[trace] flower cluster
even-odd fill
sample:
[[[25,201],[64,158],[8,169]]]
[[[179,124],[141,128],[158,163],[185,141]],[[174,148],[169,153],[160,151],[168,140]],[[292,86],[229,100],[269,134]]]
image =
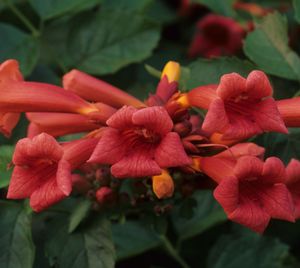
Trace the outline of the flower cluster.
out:
[[[0,65],[0,131],[8,137],[18,121],[20,113],[24,112],[29,121],[28,136],[17,143],[12,161],[14,168],[7,195],[11,199],[30,198],[30,204],[34,211],[39,212],[70,195],[72,191],[89,196],[94,191],[93,197],[99,205],[112,204],[123,197],[118,195],[119,185],[125,179],[137,180],[137,187],[146,187],[145,183],[138,186],[141,177],[152,181],[152,195],[159,199],[168,198],[181,187],[175,175],[199,174],[198,179],[210,178],[213,182],[214,196],[230,219],[248,227],[257,232],[263,232],[272,218],[293,221],[300,217],[300,162],[293,158],[286,168],[281,160],[275,157],[264,159],[264,148],[244,140],[265,132],[273,132],[288,133],[287,127],[300,127],[300,97],[276,101],[273,97],[272,88],[267,76],[262,71],[253,71],[245,78],[236,73],[222,75],[219,85],[200,86],[185,93],[179,91],[180,65],[175,62],[168,62],[161,73],[161,79],[154,94],[143,102],[116,87],[78,70],[73,70],[63,76],[63,87],[42,83],[24,81],[15,60],[8,60]],[[66,142],[58,142],[55,138],[73,133],[86,133],[79,139]],[[193,107],[207,111],[205,117],[195,113]]]

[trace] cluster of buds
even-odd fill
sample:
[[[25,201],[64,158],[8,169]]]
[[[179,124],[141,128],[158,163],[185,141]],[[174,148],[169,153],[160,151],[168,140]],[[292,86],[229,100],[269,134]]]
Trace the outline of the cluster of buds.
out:
[[[186,189],[181,191],[183,196],[192,191],[184,183],[184,178],[195,173],[198,180],[211,179],[215,197],[231,220],[246,226],[257,232],[263,232],[272,218],[281,219],[293,222],[300,217],[300,161],[292,159],[286,168],[279,158],[273,157],[264,160],[264,148],[244,140],[268,131],[287,133],[287,127],[300,127],[300,97],[277,101],[272,98],[272,88],[266,75],[260,71],[252,71],[246,79],[235,73],[223,75],[218,85],[208,85],[195,88],[187,93],[181,93],[178,88],[180,76],[180,65],[175,62],[167,62],[161,74],[161,79],[154,94],[144,102],[103,81],[77,70],[73,70],[63,76],[63,87],[34,82],[25,82],[15,60],[8,60],[0,65],[0,131],[8,137],[18,121],[20,113],[25,112],[29,121],[28,136],[17,143],[12,161],[14,165],[11,181],[8,189],[7,198],[14,199],[30,198],[30,206],[38,213],[70,195],[72,190],[84,194],[92,193],[92,197],[100,204],[115,202],[119,186],[114,186],[114,181],[146,179],[151,182],[150,190],[155,198],[162,199],[172,197],[179,184]],[[66,142],[59,142],[54,138],[68,134],[86,132],[80,139]],[[193,107],[207,111],[205,117],[195,113]],[[178,174],[182,183],[177,183]]]

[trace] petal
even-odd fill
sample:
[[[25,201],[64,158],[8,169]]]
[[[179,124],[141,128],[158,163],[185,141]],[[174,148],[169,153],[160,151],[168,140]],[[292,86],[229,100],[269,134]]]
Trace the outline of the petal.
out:
[[[288,165],[286,169],[286,173],[287,177],[286,183],[287,185],[295,183],[298,183],[300,180],[300,161],[295,159],[291,159],[291,160]],[[299,184],[300,186],[300,183]]]
[[[153,149],[146,147],[140,146],[137,147],[125,156],[111,167],[111,171],[114,176],[118,178],[133,177],[139,177],[152,176],[161,174],[162,170],[158,165],[153,159],[153,155],[152,153]]]
[[[18,82],[13,82],[0,84],[0,89],[1,93],[0,98],[0,112],[59,112],[74,113],[87,114],[91,112],[96,112],[99,110],[94,105],[85,101],[78,96],[69,91],[65,90],[62,88],[50,84],[35,82],[25,82],[22,81]]]
[[[10,137],[12,130],[14,129],[18,122],[20,117],[20,114],[18,113],[0,113],[0,132],[3,133],[6,137]]]
[[[216,89],[218,85],[212,84],[210,85],[200,86],[189,91],[187,94],[188,101],[191,106],[197,107],[203,109],[208,109],[212,101],[218,97],[216,93]]]
[[[101,136],[100,140],[92,154],[88,162],[92,163],[107,164],[113,164],[121,160],[125,153],[127,148],[126,143],[124,143],[124,140],[119,130],[111,128],[107,128],[103,133],[102,138]]]
[[[71,166],[68,161],[67,161],[63,159],[58,163],[58,168],[56,174],[56,179],[58,188],[62,191],[64,195],[68,196],[71,193],[72,189],[72,183]]]
[[[68,196],[62,192],[58,186],[54,176],[52,178],[48,180],[40,187],[34,191],[30,197],[30,205],[35,212],[39,212],[60,201],[66,197]]]
[[[32,139],[26,138],[19,140],[16,146],[15,151],[13,157],[13,163],[16,165],[27,165],[31,166],[35,164],[35,161],[38,161],[42,159],[49,159],[47,160],[58,162],[61,158],[63,154],[63,149],[53,137],[45,133],[42,133]]]
[[[294,97],[296,98],[285,99],[276,101],[276,104],[278,108],[280,114],[284,122],[287,127],[299,127],[300,125],[300,97]]]
[[[239,203],[239,183],[237,178],[233,176],[225,178],[224,178],[215,189],[213,194],[215,198],[220,204],[223,208],[226,213],[229,214],[235,210],[238,207]]]
[[[153,106],[153,107],[144,108],[139,110],[133,114],[132,119],[133,123],[136,125],[144,127],[149,130],[151,130],[162,135],[163,136],[165,135],[172,130],[173,126],[173,123],[168,113],[165,109],[165,108],[157,106]]]
[[[63,159],[67,161],[71,166],[72,171],[73,170],[79,167],[87,162],[87,161],[91,156],[96,147],[97,143],[98,145],[99,139],[97,138],[81,138],[83,139],[76,140],[66,143],[62,144],[64,152]]]
[[[262,182],[267,183],[272,183],[272,184],[276,183],[280,183],[280,182],[284,183],[286,180],[286,176],[285,167],[283,163],[279,158],[275,157],[270,157],[266,159],[264,165],[263,164],[262,179],[261,177]]]
[[[202,127],[203,130],[210,133],[215,132],[220,132],[229,125],[229,121],[225,110],[224,103],[221,99],[217,98],[218,99],[213,100],[210,105],[207,113],[204,120]]]
[[[234,173],[240,181],[241,180],[247,180],[251,179],[255,180],[259,177],[260,177],[263,171],[263,164],[264,164],[259,158],[250,156],[243,156],[237,160],[237,163],[234,169]]]
[[[236,73],[229,73],[231,74],[226,74],[221,77],[220,83],[217,89],[217,94],[221,99],[226,100],[237,97],[241,94],[246,92],[246,79]]]
[[[232,140],[236,139],[243,140],[251,137],[258,134],[262,133],[262,131],[258,125],[246,116],[243,116],[232,113],[228,115],[230,123],[228,127],[224,133],[223,138],[225,140]]]
[[[8,191],[7,198],[16,199],[20,199],[30,197],[31,194],[51,177],[55,176],[57,168],[57,164],[50,165],[45,163],[43,164],[39,164],[34,167],[30,167],[26,166],[24,167],[16,166],[13,171]]]
[[[273,92],[271,85],[268,78],[264,72],[257,70],[253,70],[248,76],[246,82],[246,89],[249,97],[253,99],[260,99],[268,96],[272,96]]]
[[[100,127],[100,125],[92,123],[88,117],[81,115],[77,114],[61,113],[49,113],[43,112],[45,113],[26,113],[26,116],[31,123],[34,123],[35,127],[36,128],[31,130],[32,134],[37,130],[41,132],[45,132],[55,137],[62,136],[68,134],[83,132],[90,131],[96,129]]]
[[[135,107],[145,107],[144,103],[133,96],[130,95],[124,91],[102,80],[96,78],[78,70],[74,69],[68,73],[64,75],[63,80],[63,84],[64,88],[89,101],[96,102],[101,102],[110,105],[114,107],[119,108],[125,105],[129,105]]]
[[[230,160],[234,159],[235,160],[243,156],[255,156],[262,159],[265,152],[265,148],[262,147],[257,145],[254,143],[246,142],[248,143],[239,143],[237,144],[232,146],[226,150],[216,155],[216,157],[221,158],[227,158]]]
[[[180,166],[188,165],[192,163],[191,159],[188,157],[183,147],[183,145],[180,138],[178,134],[174,132],[169,132],[163,139],[159,145],[156,149],[155,154],[155,160],[161,168],[173,167]]]
[[[201,171],[207,175],[212,179],[218,183],[219,183],[225,179],[234,176],[233,170],[236,163],[233,161],[224,158],[212,157],[202,157],[204,158],[200,158],[200,167]]]
[[[264,208],[273,218],[285,220],[293,222],[295,221],[294,214],[294,206],[291,194],[290,193],[286,186],[282,183],[278,183],[270,187],[262,188],[257,192],[264,207]]]
[[[259,204],[251,200],[251,198],[246,196],[242,196],[239,200],[239,205],[236,210],[235,210],[227,216],[233,221],[243,225],[251,229],[256,232],[261,233],[263,233],[266,228],[268,225],[271,218],[269,214],[262,209]]]
[[[262,130],[267,131],[271,131],[283,133],[287,134],[289,132],[288,131],[280,114],[277,107],[276,102],[273,98],[268,98],[260,102],[255,105],[256,109],[253,109],[253,115],[255,116],[255,120],[256,122]]]
[[[107,125],[113,128],[119,129],[121,130],[130,128],[134,127],[132,120],[133,113],[134,114],[137,110],[137,109],[131,106],[124,106],[120,109],[107,120]]]
[[[3,83],[14,81],[22,81],[23,79],[23,77],[19,69],[19,65],[17,61],[12,59],[8,60],[7,60],[0,65],[0,84]]]

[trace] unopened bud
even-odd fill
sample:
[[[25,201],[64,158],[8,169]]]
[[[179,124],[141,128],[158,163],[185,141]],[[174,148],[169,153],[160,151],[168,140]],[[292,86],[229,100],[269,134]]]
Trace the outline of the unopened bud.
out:
[[[159,199],[171,197],[173,195],[174,189],[174,184],[173,180],[169,174],[170,173],[166,170],[163,170],[161,175],[155,176],[152,177],[152,184],[153,190],[155,194]]]

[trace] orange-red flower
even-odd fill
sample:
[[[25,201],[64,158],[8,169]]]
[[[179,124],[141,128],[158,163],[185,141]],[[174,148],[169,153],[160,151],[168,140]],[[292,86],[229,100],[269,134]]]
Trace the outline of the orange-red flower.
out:
[[[181,166],[189,164],[190,160],[184,151],[182,143],[178,134],[172,131],[173,123],[166,110],[162,107],[157,106],[145,108],[138,110],[135,107],[125,106],[116,112],[107,122],[108,127],[105,131],[91,157],[90,162],[102,164],[112,164],[111,171],[114,176],[119,178],[130,177],[140,177],[157,175],[161,174],[163,168]]]
[[[202,128],[209,133],[219,132],[223,134],[222,139],[245,139],[265,131],[272,131],[276,132],[287,133],[287,130],[279,112],[275,101],[272,97],[272,88],[266,75],[260,71],[252,71],[246,79],[235,73],[223,75],[216,91],[216,96],[209,104],[208,111],[205,117]],[[193,101],[193,105],[197,106],[197,101]],[[203,89],[197,89],[201,93]],[[201,102],[200,105],[203,106]]]
[[[229,219],[246,226],[255,231],[261,233],[265,230],[271,218],[287,220],[293,222],[294,220],[294,207],[291,195],[285,184],[285,169],[283,163],[277,157],[270,157],[264,162],[258,158],[250,156],[243,156],[237,160],[236,164],[233,168],[233,172],[231,176],[224,176],[224,177],[214,191],[214,196],[221,205],[226,213]],[[215,167],[222,173],[222,168],[216,165]]]
[[[16,199],[30,198],[30,205],[34,211],[39,212],[70,195],[72,188],[72,184],[71,171],[85,162],[90,157],[91,153],[96,145],[97,139],[89,139],[72,142],[62,146],[51,136],[45,133],[43,133],[31,139],[27,138],[19,140],[16,146],[13,158],[14,169],[8,190],[7,198]]]
[[[234,54],[239,51],[242,47],[242,40],[245,34],[245,32],[241,26],[237,22],[230,18],[218,15],[213,14],[209,14],[200,20],[197,24],[197,31],[191,44],[188,53],[189,57],[195,57],[199,55],[209,58],[224,55],[230,55]]]

